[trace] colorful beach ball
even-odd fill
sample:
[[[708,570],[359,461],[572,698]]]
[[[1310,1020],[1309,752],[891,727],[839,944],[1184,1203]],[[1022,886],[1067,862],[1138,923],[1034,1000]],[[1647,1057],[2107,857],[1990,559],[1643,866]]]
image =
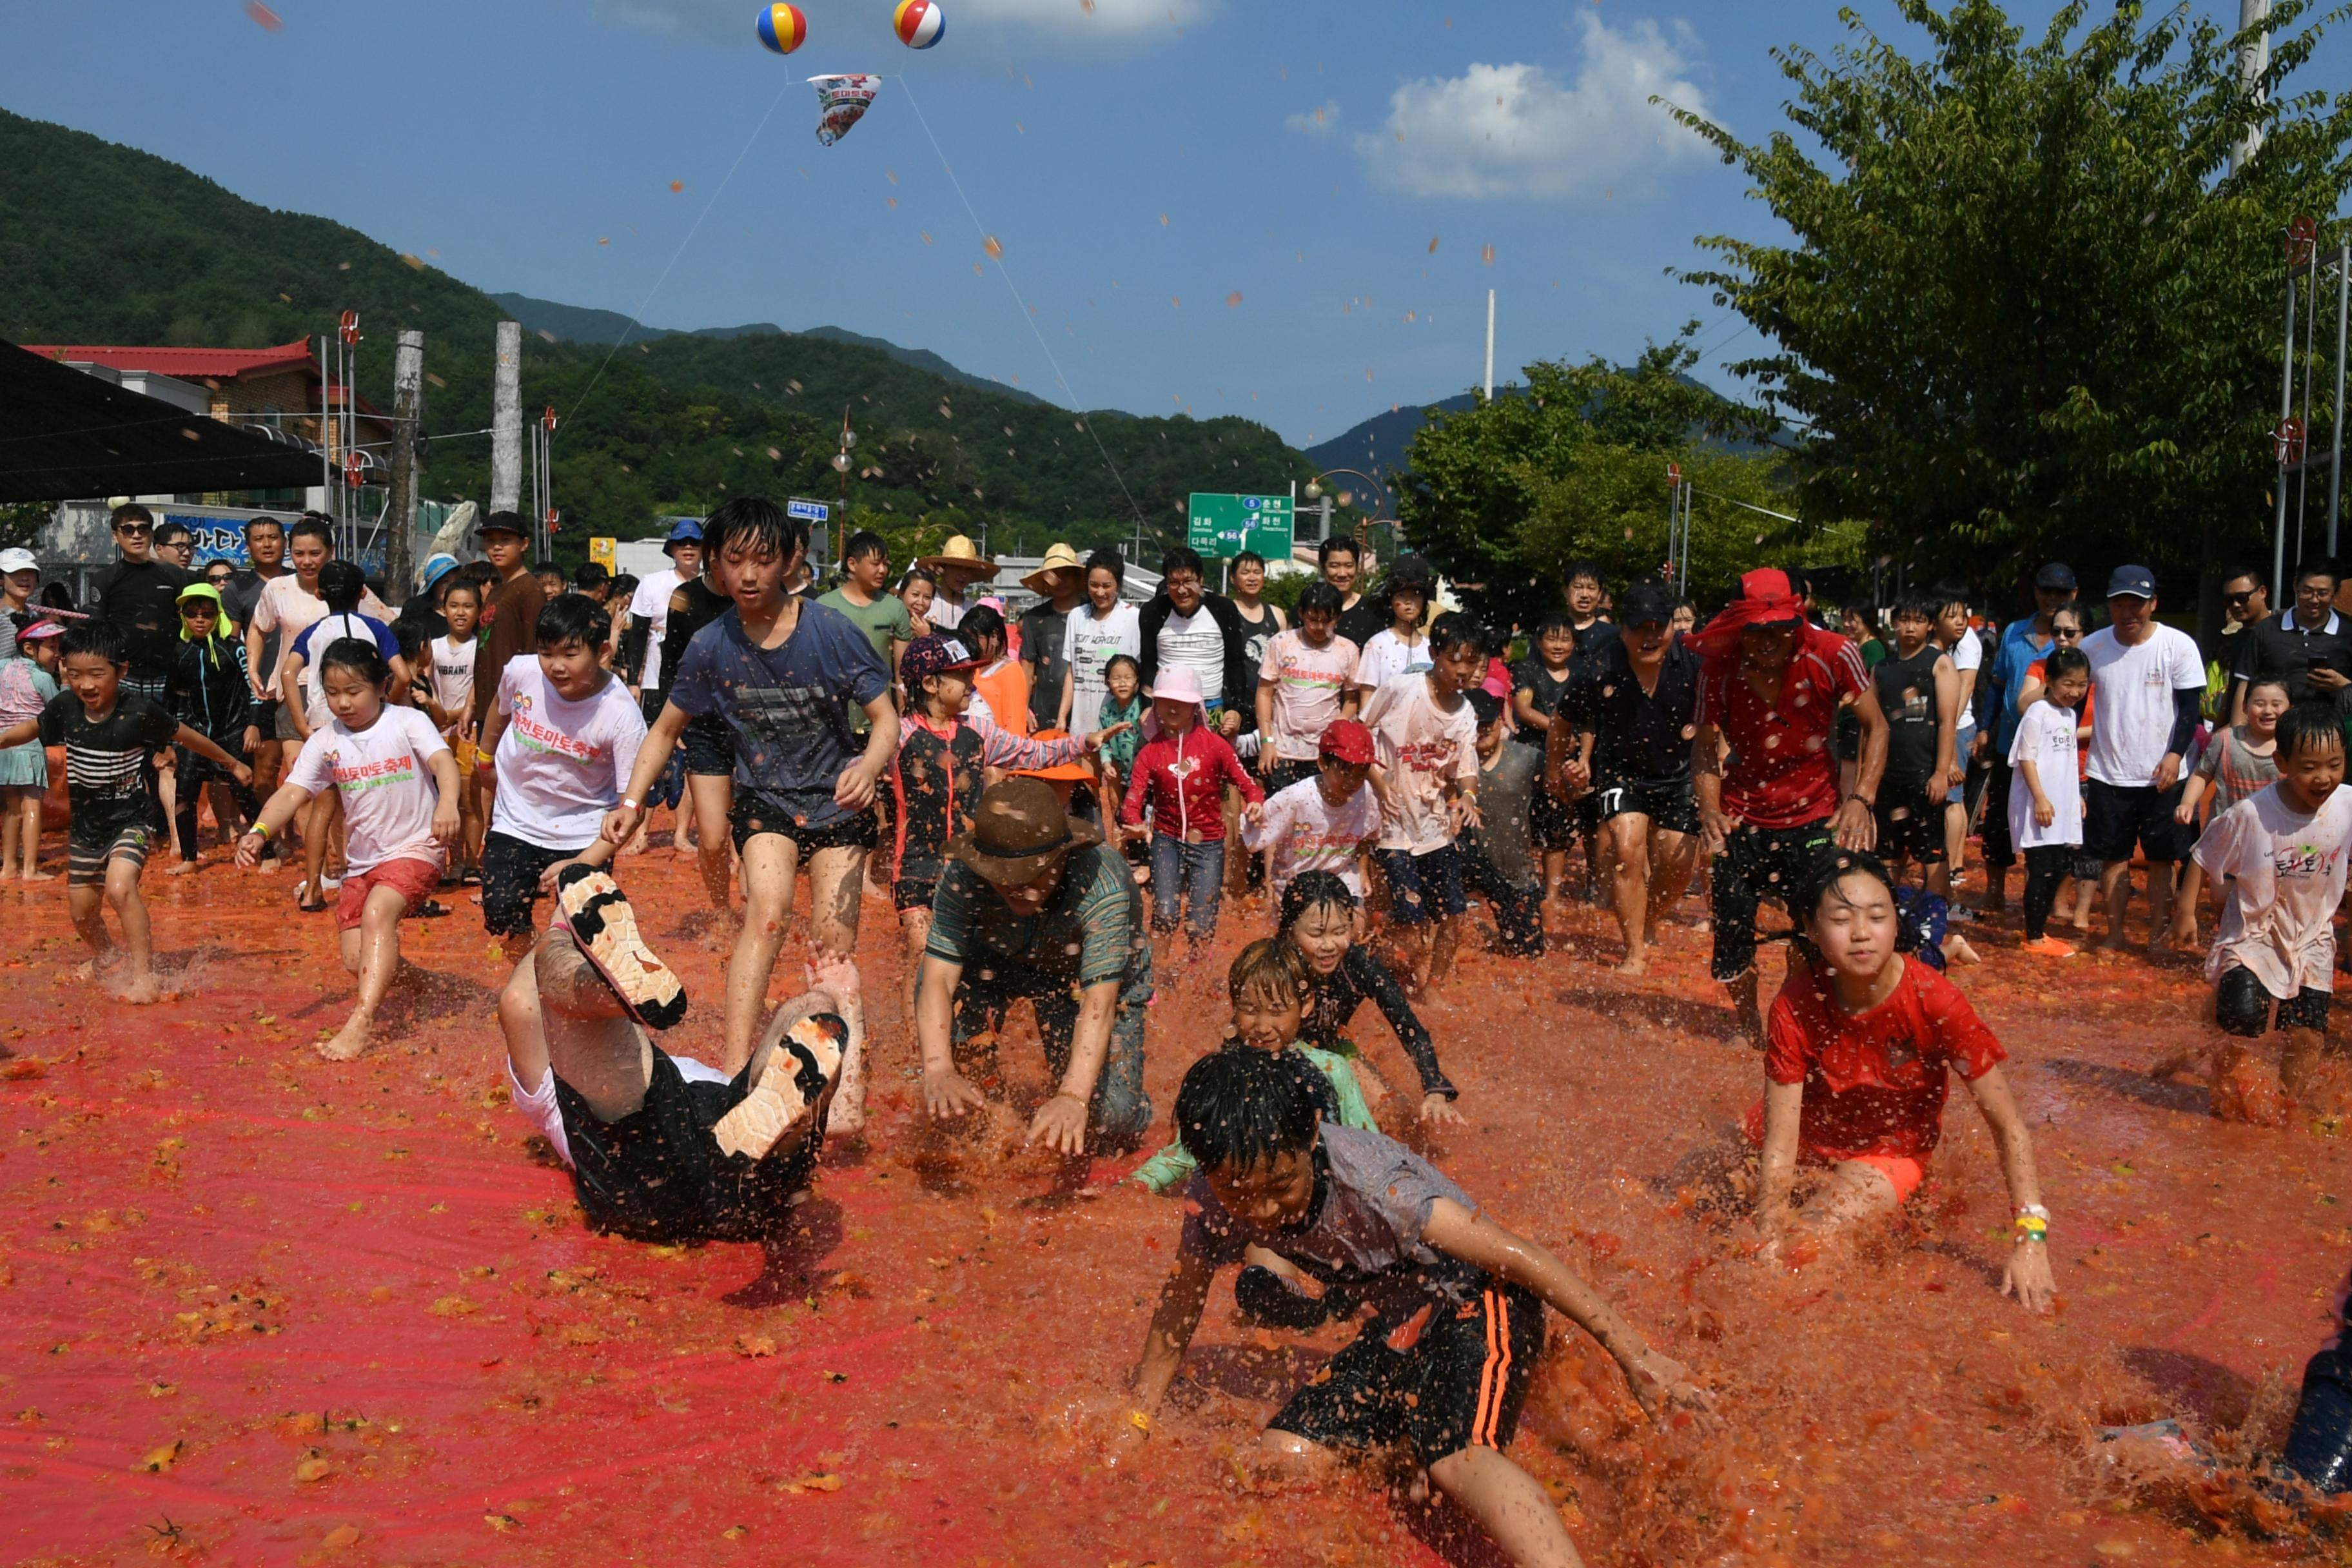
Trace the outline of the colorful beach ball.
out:
[[[944,14],[935,0],[899,0],[894,14],[894,28],[900,41],[911,48],[928,49],[939,41],[944,31]]]
[[[804,14],[794,5],[778,2],[768,6],[757,17],[756,31],[761,44],[772,52],[787,56],[795,50],[806,40],[807,27]]]

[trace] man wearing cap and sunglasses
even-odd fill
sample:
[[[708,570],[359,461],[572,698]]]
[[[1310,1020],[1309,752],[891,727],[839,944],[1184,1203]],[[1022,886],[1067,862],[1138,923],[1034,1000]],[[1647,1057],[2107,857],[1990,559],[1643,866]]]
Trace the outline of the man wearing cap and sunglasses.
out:
[[[1015,776],[983,792],[971,813],[970,828],[949,841],[919,977],[916,1013],[926,1108],[933,1118],[951,1122],[982,1107],[997,1080],[996,1040],[1011,1001],[1031,998],[1056,1091],[1035,1111],[1027,1137],[1067,1156],[1134,1148],[1150,1125],[1151,1105],[1143,1085],[1145,1008],[1152,997],[1151,953],[1139,890],[1123,858],[1104,846],[1093,826],[1070,819],[1053,788],[1037,779]]]

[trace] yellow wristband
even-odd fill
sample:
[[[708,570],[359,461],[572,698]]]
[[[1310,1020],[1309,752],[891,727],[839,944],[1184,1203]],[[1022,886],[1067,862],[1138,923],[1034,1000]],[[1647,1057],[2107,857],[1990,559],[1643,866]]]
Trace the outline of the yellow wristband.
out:
[[[269,836],[269,830],[266,822],[257,819],[248,831],[255,836],[260,837],[266,841]]]
[[[1127,1418],[1129,1425],[1147,1436],[1151,1432],[1153,1424],[1150,1416],[1140,1408],[1129,1411]]]

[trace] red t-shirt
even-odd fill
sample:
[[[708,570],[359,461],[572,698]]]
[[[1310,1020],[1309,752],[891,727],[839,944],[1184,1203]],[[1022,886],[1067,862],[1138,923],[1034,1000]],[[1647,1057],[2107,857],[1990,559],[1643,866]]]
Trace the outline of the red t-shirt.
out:
[[[1839,799],[1837,763],[1830,743],[1841,698],[1871,689],[1870,677],[1854,644],[1832,634],[1816,632],[1790,657],[1778,701],[1768,708],[1748,687],[1736,658],[1711,664],[1701,678],[1697,721],[1720,728],[1733,752],[1721,781],[1723,810],[1735,819],[1765,829],[1789,828],[1823,820],[1835,811]]]
[[[1773,1006],[1767,1027],[1766,1068],[1770,1082],[1805,1086],[1800,1140],[1806,1151],[1829,1161],[1872,1154],[1925,1160],[1939,1141],[1949,1068],[1971,1081],[2007,1058],[2005,1051],[1956,985],[1916,958],[1906,955],[1904,978],[1889,999],[1862,1016],[1849,1016],[1839,1009],[1822,980],[1785,986]]]

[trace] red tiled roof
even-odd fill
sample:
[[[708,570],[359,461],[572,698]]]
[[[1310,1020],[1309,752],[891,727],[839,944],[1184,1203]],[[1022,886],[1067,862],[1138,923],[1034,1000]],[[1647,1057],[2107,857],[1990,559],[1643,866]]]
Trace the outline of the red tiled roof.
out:
[[[194,347],[143,347],[100,345],[22,345],[30,352],[48,358],[99,364],[118,371],[147,371],[184,379],[234,378],[253,372],[316,364],[313,350],[308,340],[297,340],[287,344],[259,349],[222,349]]]

